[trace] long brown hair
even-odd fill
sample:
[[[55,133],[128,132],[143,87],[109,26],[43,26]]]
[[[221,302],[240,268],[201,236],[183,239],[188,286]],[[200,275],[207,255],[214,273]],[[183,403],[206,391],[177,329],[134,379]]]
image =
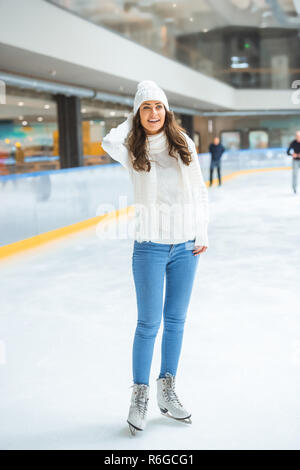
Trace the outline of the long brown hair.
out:
[[[139,111],[133,117],[132,128],[127,137],[125,144],[130,152],[133,168],[137,171],[145,171],[149,172],[151,168],[146,142],[147,135],[144,128],[141,123]],[[184,164],[188,166],[192,160],[192,158],[185,138],[181,131],[186,132],[186,130],[178,124],[172,111],[168,111],[165,107],[166,114],[165,115],[165,121],[162,130],[164,130],[167,138],[170,156],[176,158],[177,158],[178,153]]]

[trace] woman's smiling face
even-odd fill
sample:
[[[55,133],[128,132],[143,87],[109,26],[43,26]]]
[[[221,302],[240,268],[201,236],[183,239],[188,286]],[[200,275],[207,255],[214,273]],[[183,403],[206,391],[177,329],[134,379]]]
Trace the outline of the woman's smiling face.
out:
[[[166,113],[165,108],[162,102],[154,100],[149,101],[147,100],[142,103],[139,109],[141,123],[145,130],[147,134],[156,134],[161,131],[165,121],[165,117]]]

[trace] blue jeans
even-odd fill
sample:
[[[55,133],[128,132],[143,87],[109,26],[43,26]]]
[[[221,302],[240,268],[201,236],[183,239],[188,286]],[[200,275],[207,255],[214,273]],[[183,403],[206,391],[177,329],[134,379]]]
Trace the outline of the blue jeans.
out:
[[[220,186],[222,182],[221,179],[221,165],[220,160],[217,161],[211,160],[210,167],[210,185],[212,185],[212,184],[214,169],[215,168],[217,169],[219,184]]]
[[[138,312],[138,319],[133,344],[132,364],[133,368],[133,383],[149,385],[149,379],[155,340],[160,326],[163,310],[164,326],[161,349],[161,368],[159,378],[164,377],[166,372],[176,375],[177,368],[181,349],[185,322],[197,266],[201,255],[196,256],[192,253],[196,240],[175,244],[165,244],[134,240],[134,245],[132,257],[132,268],[135,286]],[[164,304],[163,299],[165,273],[166,275],[166,284]]]
[[[292,170],[293,168],[292,175],[292,185],[295,192],[297,191],[298,177],[298,170],[300,167],[300,160],[298,159],[293,158],[292,165]]]

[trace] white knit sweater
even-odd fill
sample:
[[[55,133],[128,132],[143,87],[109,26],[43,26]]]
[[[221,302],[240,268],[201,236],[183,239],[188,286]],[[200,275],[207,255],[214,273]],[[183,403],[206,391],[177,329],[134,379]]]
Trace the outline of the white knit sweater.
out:
[[[151,241],[166,244],[171,244],[182,243],[186,241],[194,239],[196,235],[195,227],[192,224],[185,233],[183,230],[184,212],[183,200],[184,188],[180,166],[177,160],[169,155],[167,138],[163,129],[160,133],[147,136],[147,141],[150,157],[150,163],[155,162],[157,178],[157,201],[159,218],[158,219],[159,234],[157,238],[150,238]]]
[[[202,174],[196,149],[194,142],[187,134],[183,132],[192,156],[192,161],[189,166],[185,165],[179,155],[177,160],[166,153],[166,137],[164,131],[159,134],[148,136],[147,141],[149,149],[151,168],[150,172],[142,171],[136,171],[132,166],[130,154],[124,142],[132,127],[133,113],[130,113],[127,119],[117,127],[112,129],[102,140],[102,147],[113,159],[119,161],[129,172],[133,184],[134,194],[135,219],[135,239],[139,241],[157,241],[161,243],[178,243],[195,238],[195,246],[208,246],[208,236],[207,232],[209,219],[208,202],[208,192]],[[176,175],[175,186],[179,181],[179,189],[176,193],[176,203],[180,205],[170,206],[174,193],[169,192],[167,198],[163,197],[162,174],[159,168],[159,163],[163,164],[166,157],[170,159],[168,177],[176,167],[178,172],[174,173],[172,179]],[[161,218],[161,214],[168,211],[168,206],[173,208],[171,219],[167,216]],[[175,234],[169,231],[168,221],[174,222]],[[175,187],[169,181],[168,189]],[[163,180],[166,181],[167,174],[163,174]],[[162,239],[162,235],[168,237]]]

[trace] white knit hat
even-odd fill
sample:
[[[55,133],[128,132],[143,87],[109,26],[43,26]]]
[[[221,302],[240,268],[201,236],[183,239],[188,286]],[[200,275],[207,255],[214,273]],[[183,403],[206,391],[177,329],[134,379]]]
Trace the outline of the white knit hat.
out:
[[[157,100],[162,102],[169,111],[169,106],[167,98],[164,92],[154,81],[149,80],[145,80],[138,83],[136,92],[134,100],[134,105],[133,114],[135,115],[143,101],[150,100]]]

